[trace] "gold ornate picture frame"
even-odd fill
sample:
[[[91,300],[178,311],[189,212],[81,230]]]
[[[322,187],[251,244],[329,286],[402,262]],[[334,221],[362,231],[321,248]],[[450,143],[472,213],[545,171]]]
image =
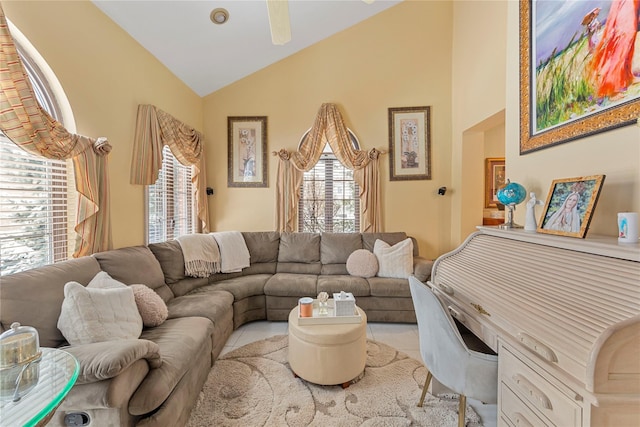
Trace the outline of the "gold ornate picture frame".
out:
[[[267,116],[257,116],[255,117],[228,117],[228,187],[267,187]]]
[[[426,106],[416,107],[388,108],[389,143],[390,181],[419,180],[431,180],[430,106]]]
[[[537,231],[542,233],[581,238],[585,237],[606,175],[594,175],[582,177],[553,180],[546,202],[544,210]]]
[[[496,208],[498,203],[497,194],[498,189],[505,185],[506,175],[505,164],[505,160],[504,156],[499,158],[485,158],[485,208]]]
[[[524,154],[601,132],[636,123],[640,114],[640,77],[634,76],[630,58],[640,57],[640,44],[636,43],[634,48],[630,41],[635,39],[637,30],[622,39],[626,45],[615,52],[611,52],[611,39],[623,29],[614,27],[615,17],[629,12],[620,8],[620,2],[604,0],[594,10],[591,2],[520,0],[520,153]]]

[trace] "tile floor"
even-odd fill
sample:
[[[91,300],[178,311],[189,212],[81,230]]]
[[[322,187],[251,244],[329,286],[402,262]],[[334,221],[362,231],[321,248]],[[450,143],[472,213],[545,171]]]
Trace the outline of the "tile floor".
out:
[[[403,352],[409,356],[419,361],[422,361],[419,351],[419,340],[417,324],[372,323],[367,323],[367,338],[387,344]],[[287,334],[287,322],[254,321],[244,325],[234,331],[228,340],[222,352],[222,354],[243,346],[251,342],[267,338],[274,335]]]

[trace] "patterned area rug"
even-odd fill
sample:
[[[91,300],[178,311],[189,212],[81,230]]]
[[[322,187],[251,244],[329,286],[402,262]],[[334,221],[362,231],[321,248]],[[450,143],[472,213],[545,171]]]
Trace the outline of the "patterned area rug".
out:
[[[436,427],[457,426],[457,412],[458,402],[453,395],[443,395],[436,397],[428,393],[422,408],[416,407],[426,376],[426,370],[421,362],[415,360],[387,345],[369,340],[367,344],[367,359],[364,376],[344,390],[341,386],[324,386],[312,384],[294,376],[287,362],[288,340],[287,335],[279,335],[265,340],[254,342],[226,354],[215,362],[187,426],[192,427],[227,426],[272,426],[276,427],[291,426],[431,426]],[[481,421],[473,409],[467,405],[466,416],[467,426],[479,426]]]

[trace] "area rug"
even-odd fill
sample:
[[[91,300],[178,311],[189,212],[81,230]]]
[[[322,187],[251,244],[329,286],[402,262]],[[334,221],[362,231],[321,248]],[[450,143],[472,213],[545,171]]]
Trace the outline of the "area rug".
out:
[[[211,371],[189,420],[187,427],[231,426],[243,427],[260,426],[284,427],[311,426],[429,426],[438,427],[457,426],[458,401],[454,395],[434,396],[427,394],[423,407],[417,407],[426,375],[426,370],[422,363],[382,343],[367,340],[367,360],[364,375],[348,387],[314,385],[294,376],[287,362],[288,340],[287,335],[279,335],[249,344],[226,354],[216,361]],[[469,405],[466,411],[467,426],[480,426],[480,419]]]

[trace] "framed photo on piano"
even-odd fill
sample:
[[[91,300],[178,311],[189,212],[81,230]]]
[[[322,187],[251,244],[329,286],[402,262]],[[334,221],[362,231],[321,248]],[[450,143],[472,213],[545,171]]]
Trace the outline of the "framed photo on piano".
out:
[[[582,238],[586,236],[590,221],[598,199],[605,175],[595,175],[582,177],[553,180],[545,205],[544,212],[537,231],[543,233]]]

